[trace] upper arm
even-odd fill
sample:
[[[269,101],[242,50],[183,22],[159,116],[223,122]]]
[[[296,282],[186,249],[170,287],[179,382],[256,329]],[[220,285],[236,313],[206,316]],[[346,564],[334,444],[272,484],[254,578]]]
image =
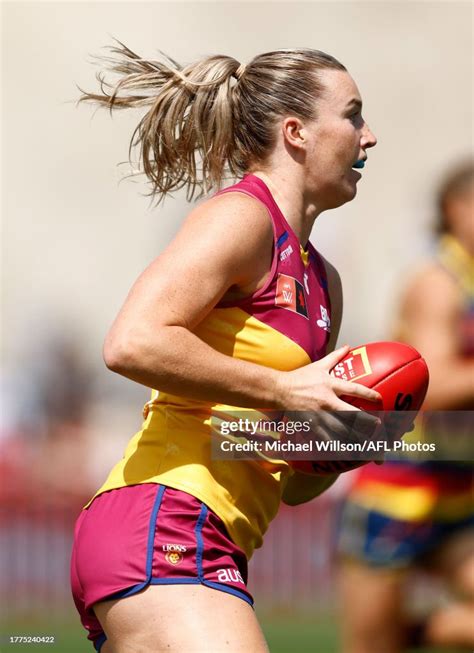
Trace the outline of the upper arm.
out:
[[[343,305],[343,296],[342,285],[339,273],[334,266],[321,256],[325,267],[328,284],[328,288],[331,304],[331,327],[330,338],[327,347],[327,353],[332,352],[335,348],[339,333],[342,319]]]
[[[270,270],[273,239],[273,227],[266,208],[257,200],[239,193],[229,193],[209,200],[192,211],[171,243],[146,269],[135,282],[109,334],[109,338],[114,339],[125,333],[149,333],[164,326],[177,325],[192,330],[218,302],[230,287],[248,284],[254,276],[259,274],[265,264]]]
[[[459,290],[454,282],[440,267],[433,265],[422,270],[412,281],[407,288],[401,302],[400,311],[399,333],[402,337],[419,351],[429,364],[443,364],[448,362],[458,355],[458,343],[457,324],[461,310]]]

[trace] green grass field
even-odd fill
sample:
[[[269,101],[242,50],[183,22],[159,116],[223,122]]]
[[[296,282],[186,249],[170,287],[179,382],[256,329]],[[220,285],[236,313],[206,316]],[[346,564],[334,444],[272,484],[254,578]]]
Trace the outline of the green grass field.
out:
[[[77,622],[67,623],[63,621],[52,621],[46,619],[39,621],[24,621],[2,627],[0,641],[0,653],[21,653],[39,650],[54,653],[95,653],[92,645],[86,641],[85,632]],[[339,649],[337,630],[337,626],[332,617],[324,620],[320,617],[314,621],[307,619],[296,622],[287,617],[262,615],[260,619],[272,653],[338,653]],[[26,644],[10,643],[8,638],[12,635],[49,635],[55,637],[55,644]],[[417,649],[416,653],[456,653],[455,651],[427,649],[422,650]],[[199,649],[206,653],[206,648]]]

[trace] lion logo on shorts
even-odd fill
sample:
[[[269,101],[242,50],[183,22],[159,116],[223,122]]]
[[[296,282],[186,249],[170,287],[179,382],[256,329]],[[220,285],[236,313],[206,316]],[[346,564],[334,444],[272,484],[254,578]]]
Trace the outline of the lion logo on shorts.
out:
[[[171,552],[171,551],[166,553],[165,558],[169,563],[173,565],[177,565],[182,562],[183,558],[183,555],[179,552]]]
[[[165,558],[168,563],[173,565],[177,565],[181,563],[184,558],[183,553],[187,551],[186,546],[177,544],[165,544],[162,548],[165,553]]]

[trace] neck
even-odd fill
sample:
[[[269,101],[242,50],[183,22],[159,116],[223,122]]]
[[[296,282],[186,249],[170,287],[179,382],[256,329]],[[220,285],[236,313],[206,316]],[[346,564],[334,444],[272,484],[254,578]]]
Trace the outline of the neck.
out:
[[[303,180],[298,170],[291,171],[275,168],[270,171],[259,169],[249,171],[262,180],[268,187],[275,201],[289,224],[297,236],[301,244],[305,247],[316,219],[321,211],[313,200],[305,196]]]

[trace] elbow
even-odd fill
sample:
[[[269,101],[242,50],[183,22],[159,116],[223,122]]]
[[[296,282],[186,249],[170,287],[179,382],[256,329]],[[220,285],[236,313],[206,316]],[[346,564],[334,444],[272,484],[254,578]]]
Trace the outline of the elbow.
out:
[[[320,475],[313,475],[296,472],[290,479],[282,494],[282,502],[289,506],[296,506],[300,504],[305,503],[317,497],[330,487],[338,479],[338,474],[320,476]]]
[[[316,494],[313,492],[297,492],[287,493],[283,494],[282,499],[282,503],[292,507],[300,505],[306,503],[314,498],[320,494],[319,490]]]
[[[105,340],[103,348],[103,359],[105,364],[108,369],[116,373],[124,375],[132,368],[136,367],[137,353],[137,347],[132,338],[125,335],[119,336],[109,333]]]

